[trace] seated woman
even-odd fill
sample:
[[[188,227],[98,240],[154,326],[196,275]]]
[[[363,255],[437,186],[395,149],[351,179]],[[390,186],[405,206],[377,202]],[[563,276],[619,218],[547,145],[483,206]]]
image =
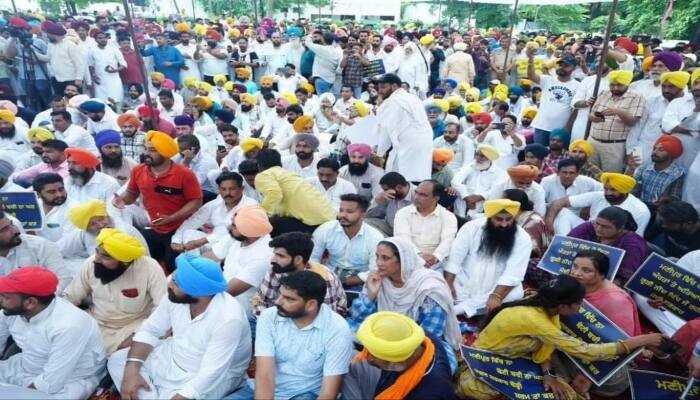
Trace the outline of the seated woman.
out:
[[[504,304],[488,315],[484,323],[484,328],[472,347],[510,357],[528,357],[541,366],[544,373],[544,384],[546,389],[553,392],[557,398],[565,399],[576,398],[574,391],[564,380],[551,375],[551,356],[555,350],[589,361],[613,360],[617,355],[625,354],[644,346],[660,346],[662,342],[662,334],[654,334],[635,336],[625,340],[612,343],[588,344],[563,332],[560,327],[559,316],[573,315],[577,313],[585,296],[585,288],[574,278],[568,275],[560,275],[541,287],[535,296],[521,300]],[[478,379],[468,369],[459,376],[457,392],[461,398],[496,399],[502,397],[499,393]]]
[[[428,333],[443,340],[453,369],[456,365],[455,351],[461,343],[461,335],[453,306],[453,302],[448,285],[440,273],[424,267],[424,261],[417,255],[417,251],[411,242],[403,238],[391,237],[385,239],[378,244],[376,252],[377,256],[376,266],[378,270],[370,272],[361,294],[354,300],[349,313],[348,323],[354,332],[368,316],[378,311],[392,311],[405,315],[414,320]]]
[[[610,206],[600,211],[594,222],[584,222],[569,232],[567,236],[603,244],[625,250],[625,254],[614,278],[614,284],[622,286],[641,265],[649,255],[650,251],[645,240],[636,233],[637,225],[630,213],[624,209],[614,206]]]

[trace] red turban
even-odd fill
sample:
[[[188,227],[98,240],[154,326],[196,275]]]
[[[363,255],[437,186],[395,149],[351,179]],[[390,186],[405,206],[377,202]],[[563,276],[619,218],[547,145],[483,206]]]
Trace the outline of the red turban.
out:
[[[19,17],[14,16],[9,18],[8,25],[13,27],[20,28],[25,28],[29,27],[29,25],[27,21]]]
[[[637,55],[638,45],[635,43],[630,39],[626,37],[620,37],[614,42],[614,46],[617,47],[621,47],[628,51],[631,55]]]
[[[69,148],[65,150],[66,156],[72,158],[73,161],[79,165],[86,168],[90,168],[94,169],[98,165],[100,164],[100,160],[94,154],[87,150],[80,148]]]
[[[206,32],[206,36],[207,36],[215,40],[216,41],[220,41],[221,39],[221,34],[217,31],[213,29],[208,29]]]
[[[148,118],[151,117],[159,118],[160,112],[160,110],[154,107],[149,107],[145,105],[142,105],[137,108],[137,111],[140,116]]]
[[[683,146],[681,140],[674,136],[670,135],[663,135],[657,139],[655,145],[660,145],[669,155],[671,157],[675,159],[681,156],[683,152]]]
[[[0,278],[0,293],[16,293],[34,296],[38,296],[42,297],[54,294],[58,288],[58,279],[54,273],[46,268],[35,266],[26,266],[15,270],[9,274]]]
[[[472,121],[475,123],[480,123],[488,125],[492,122],[492,118],[490,114],[486,112],[482,112],[478,113],[472,114]]]

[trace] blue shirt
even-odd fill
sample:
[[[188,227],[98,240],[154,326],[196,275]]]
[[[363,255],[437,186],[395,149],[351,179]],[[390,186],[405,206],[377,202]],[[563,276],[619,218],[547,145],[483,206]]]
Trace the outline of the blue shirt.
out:
[[[154,70],[163,73],[167,79],[172,80],[177,87],[180,83],[180,70],[183,65],[184,67],[184,59],[180,52],[174,46],[167,45],[164,50],[157,46],[153,46],[146,49],[141,50],[142,57],[152,56],[154,63]],[[162,64],[166,62],[172,63],[167,67]]]
[[[276,307],[269,308],[262,312],[257,321],[255,344],[255,357],[273,357],[275,361],[275,399],[285,400],[300,394],[309,393],[319,394],[323,377],[343,375],[347,373],[352,358],[353,348],[352,344],[353,336],[346,321],[325,304],[322,304],[320,311],[313,323],[301,329],[297,328],[292,319],[278,315]]]
[[[374,228],[364,223],[358,232],[352,239],[348,238],[339,222],[335,220],[326,222],[317,228],[313,234],[314,248],[310,258],[312,262],[320,262],[326,249],[329,254],[329,259],[325,264],[339,276],[341,280],[358,273],[373,269],[376,261],[375,251],[378,244],[383,239],[383,235]]]

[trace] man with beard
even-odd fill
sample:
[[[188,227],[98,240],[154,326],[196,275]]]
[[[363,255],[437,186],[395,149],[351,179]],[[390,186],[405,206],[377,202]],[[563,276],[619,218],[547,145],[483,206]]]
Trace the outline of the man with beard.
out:
[[[286,398],[305,398],[335,399],[340,392],[343,377],[348,371],[353,352],[352,345],[353,335],[346,321],[322,301],[328,295],[323,279],[313,272],[301,271],[282,278],[280,286],[281,294],[272,306],[263,312],[258,319],[255,345],[256,367],[254,398],[259,399]],[[244,388],[238,398],[253,398],[253,394],[251,388]]]
[[[117,122],[121,132],[121,148],[123,152],[123,156],[133,161],[139,161],[140,157],[144,150],[144,142],[145,134],[140,129],[142,124],[139,118],[135,115],[131,113],[124,113],[118,117]]]
[[[266,137],[271,146],[281,151],[286,150],[291,150],[294,135],[301,132],[301,129],[298,133],[293,124],[299,119],[304,116],[303,110],[301,106],[297,104],[293,104],[288,106],[285,111],[287,123],[286,128],[282,128],[278,134],[271,138]],[[308,122],[308,117],[304,119]],[[311,118],[311,122],[313,122],[313,118]]]
[[[382,40],[383,50],[380,57],[384,64],[386,74],[396,74],[400,65],[402,57],[402,53],[400,45],[398,41],[392,37],[387,35]]]
[[[254,94],[244,93],[240,95],[240,109],[236,114],[236,120],[232,123],[240,129],[245,136],[250,136],[259,124],[261,118],[257,104],[257,98]]]
[[[483,202],[487,197],[492,187],[497,183],[502,181],[507,178],[506,172],[493,162],[499,158],[498,150],[491,146],[485,144],[481,144],[477,147],[477,151],[475,159],[457,172],[455,174],[452,180],[452,186],[458,194],[454,204],[454,212],[460,218],[475,218],[483,212]]]
[[[0,109],[0,154],[4,154],[11,159],[17,159],[30,150],[30,144],[27,138],[27,129],[21,126],[15,125],[16,117],[12,111],[5,109]]]
[[[508,98],[509,113],[516,116],[521,116],[526,108],[532,106],[532,103],[528,99],[523,96],[524,90],[519,86],[510,86],[508,92]]]
[[[412,204],[415,198],[415,186],[404,178],[401,174],[394,172],[388,172],[378,181],[382,191],[374,196],[368,212],[369,218],[365,221],[386,236],[392,236],[395,216],[400,209]]]
[[[383,50],[381,46],[382,40],[382,36],[378,34],[373,34],[369,39],[369,45],[365,52],[365,56],[368,61],[373,61],[381,58],[383,54]]]
[[[75,228],[68,222],[68,210],[76,204],[73,200],[69,200],[65,189],[63,179],[60,175],[53,173],[41,173],[35,178],[32,183],[33,188],[40,200],[44,215],[44,227],[36,233],[39,236],[56,243],[69,232]]]
[[[339,177],[352,183],[355,187],[359,195],[369,201],[379,194],[383,191],[379,182],[384,174],[383,170],[370,162],[372,151],[369,145],[361,143],[354,143],[347,146],[349,160],[348,164],[340,168],[339,173]]]
[[[491,189],[487,197],[490,199],[497,199],[502,198],[502,193],[508,189],[519,189],[525,192],[533,203],[534,211],[541,215],[545,215],[546,209],[545,194],[544,190],[536,180],[539,175],[539,171],[537,167],[527,164],[524,164],[513,167],[507,169],[508,178],[494,184]]]
[[[80,105],[80,110],[87,114],[88,119],[87,120],[86,129],[89,134],[93,136],[98,132],[106,129],[119,130],[118,126],[116,122],[117,116],[110,108],[109,113],[106,112],[106,105],[100,100],[96,99],[93,99],[82,102]]]
[[[29,388],[35,398],[89,398],[104,374],[105,364],[105,352],[96,321],[66,300],[54,295],[59,281],[57,277],[51,270],[37,266],[25,266],[0,279],[0,306],[3,310],[0,320],[0,343],[4,344],[11,338],[22,351],[0,362],[0,384]]]
[[[600,178],[604,191],[589,192],[563,198],[552,203],[547,211],[545,221],[548,231],[560,235],[568,234],[572,229],[585,222],[585,218],[573,213],[569,208],[590,208],[588,220],[593,222],[600,211],[606,207],[617,206],[629,212],[633,217],[638,226],[637,233],[642,237],[651,217],[648,206],[632,194],[638,182],[633,177],[618,173],[603,173]]]
[[[289,129],[290,124],[286,117],[286,110],[290,105],[288,100],[282,97],[275,100],[275,113],[270,113],[264,121],[259,137],[269,142],[274,138],[278,137]]]
[[[253,75],[254,71],[260,67],[260,61],[257,53],[249,48],[247,39],[243,37],[240,37],[237,42],[238,46],[230,56],[229,67],[235,70],[238,69],[244,69],[248,71],[248,76],[252,80],[256,79]],[[236,71],[237,76],[239,71]]]
[[[166,293],[166,278],[159,264],[145,254],[145,248],[139,240],[117,229],[104,228],[97,237],[95,254],[83,262],[79,273],[62,294],[65,299],[76,305],[89,305],[87,312],[98,322],[106,351],[108,355],[119,349],[130,347],[133,334],[159,303]]]
[[[133,204],[141,196],[150,221],[150,229],[144,230],[152,257],[159,261],[164,261],[167,269],[173,271],[175,254],[171,247],[171,240],[174,233],[184,220],[194,213],[202,204],[202,191],[196,176],[190,169],[171,160],[179,152],[178,143],[164,132],[152,131],[146,135],[143,163],[132,170],[125,194],[119,195],[115,194],[112,200],[112,204],[119,209],[123,209],[128,205]]]
[[[43,142],[47,140],[55,139],[54,133],[43,127],[30,128],[27,134],[31,147],[32,152],[28,152],[22,155],[20,159],[13,161],[17,170],[23,170],[41,163],[41,158],[43,151]]]
[[[342,196],[346,194],[356,194],[355,186],[351,183],[343,179],[338,177],[340,166],[338,162],[329,158],[323,158],[316,163],[317,176],[306,179],[310,182],[330,200],[333,206],[337,208],[340,204]]]
[[[184,59],[184,64],[180,72],[180,76],[181,82],[185,82],[185,79],[189,78],[193,78],[198,81],[202,79],[200,71],[199,64],[201,57],[198,51],[199,48],[199,44],[192,40],[192,34],[189,30],[189,25],[187,30],[179,32],[179,43],[175,47],[182,55]]]
[[[310,234],[299,232],[288,232],[275,237],[268,244],[273,250],[271,261],[272,269],[268,272],[263,281],[258,287],[256,296],[252,299],[253,309],[258,317],[266,308],[273,307],[280,296],[280,280],[295,272],[304,271],[310,271],[316,273],[324,279],[327,288],[324,302],[334,311],[345,317],[347,309],[347,302],[345,293],[341,282],[337,275],[324,265],[310,261],[314,245]]]
[[[274,31],[270,37],[270,39],[272,46],[265,49],[265,53],[262,57],[263,61],[266,65],[266,75],[272,75],[279,69],[284,67],[288,63],[289,55],[288,49],[289,45],[283,45],[281,32]]]
[[[539,110],[531,125],[535,128],[534,142],[547,146],[549,139],[549,132],[557,128],[563,128],[567,123],[572,112],[571,103],[580,86],[579,82],[573,79],[571,75],[578,65],[578,61],[574,56],[568,55],[561,58],[557,61],[556,77],[552,77],[545,74],[538,75],[535,70],[535,49],[527,48],[528,63],[527,78],[542,88]]]
[[[9,161],[0,158],[0,193],[19,192],[23,192],[28,190],[21,186],[20,186],[9,180],[15,170],[14,165]]]
[[[129,158],[125,158],[122,152],[121,143],[122,138],[119,132],[111,130],[106,130],[98,133],[95,138],[95,142],[100,154],[100,163],[96,169],[101,172],[117,180],[120,187],[124,185],[128,180],[131,170],[139,164]]]
[[[108,359],[108,370],[123,398],[172,398],[176,399],[221,398],[246,384],[246,372],[250,362],[252,342],[250,329],[244,309],[238,301],[225,292],[227,286],[220,265],[211,260],[189,254],[183,254],[177,257],[177,268],[167,286],[168,297],[162,300],[133,336],[130,348],[117,351]],[[166,339],[160,340],[169,333],[173,334]]]
[[[541,144],[535,143],[526,145],[521,153],[523,160],[520,164],[523,165],[532,166],[538,169],[538,174],[535,180],[539,184],[543,177],[551,175],[556,173],[556,169],[550,166],[544,167],[543,161],[549,153],[549,149]]]
[[[65,142],[70,147],[77,147],[85,149],[97,154],[97,149],[93,137],[85,129],[78,125],[72,123],[72,114],[65,110],[63,111],[55,111],[51,113],[51,120],[56,138]]]
[[[700,118],[698,118],[700,111],[700,69],[697,69],[692,72],[690,80],[690,93],[672,100],[668,105],[662,119],[661,127],[664,134],[671,134],[677,137],[682,141],[684,152],[680,159],[680,163],[689,173],[688,181],[694,181],[700,174],[700,161],[696,164],[697,155],[700,151],[700,140],[693,136],[693,132],[700,130]],[[698,185],[687,185],[684,190],[684,200],[694,204],[700,204],[700,196],[697,191]]]
[[[522,298],[524,294],[522,285],[532,248],[532,240],[526,231],[517,224],[515,218],[520,210],[520,203],[505,199],[492,199],[484,202],[484,210],[486,217],[467,222],[458,232],[453,244],[445,270],[445,277],[456,301],[455,312],[470,317],[489,313],[504,303]]]
[[[95,169],[100,165],[100,160],[92,153],[81,148],[69,148],[65,150],[69,169],[69,176],[66,185],[66,189],[71,199],[79,203],[97,199],[105,202],[110,200],[119,189],[120,186],[116,179]]]
[[[432,129],[433,138],[436,139],[441,137],[444,133],[445,128],[446,124],[445,121],[445,117],[443,111],[438,103],[439,102],[447,103],[447,100],[433,100],[433,102],[428,104],[424,107],[428,120]]]
[[[593,154],[593,148],[589,141],[579,139],[572,142],[569,146],[569,157],[577,161],[581,164],[579,171],[580,175],[589,177],[595,180],[599,180],[602,172],[598,167],[589,162],[589,160]]]
[[[168,35],[164,33],[155,33],[156,46],[152,46],[148,48],[141,47],[140,51],[142,56],[147,57],[152,56],[153,60],[154,70],[163,74],[166,78],[171,80],[177,87],[180,83],[180,68],[185,65],[185,61],[181,53],[174,47],[169,44],[168,39]]]
[[[661,84],[661,75],[667,72],[677,71],[681,71],[683,64],[683,60],[680,54],[672,51],[662,51],[654,55],[649,69],[648,78],[633,82],[630,86],[630,90],[643,96],[647,102],[658,95]]]
[[[463,167],[474,160],[474,141],[470,138],[465,137],[464,135],[460,134],[460,124],[452,122],[445,124],[445,128],[442,136],[438,137],[433,140],[433,149],[442,148],[452,150],[454,157],[447,166],[451,171],[456,172]]]
[[[73,278],[73,272],[66,266],[59,248],[55,243],[37,236],[20,233],[19,229],[5,213],[0,210],[0,276],[4,276],[15,270],[31,265],[45,265],[58,276],[60,281],[59,292],[61,292]]]
[[[652,212],[661,203],[665,203],[672,199],[680,199],[685,178],[685,169],[675,161],[683,154],[683,148],[681,140],[671,135],[662,135],[655,143],[651,157],[651,162],[645,162],[631,154],[628,158],[628,166],[625,172],[627,175],[634,176],[637,181],[637,185],[633,193],[642,201],[647,204]]]
[[[31,127],[34,128],[47,125],[52,123],[51,113],[63,111],[68,111],[71,116],[71,120],[76,121],[80,121],[80,113],[75,109],[67,107],[67,99],[61,94],[59,94],[54,96],[49,105],[49,108],[36,114],[32,122]],[[68,86],[72,88],[72,85]]]
[[[315,178],[317,174],[317,164],[319,160],[317,151],[320,143],[317,137],[311,134],[303,133],[298,133],[293,138],[293,142],[295,151],[294,155],[285,156],[282,161],[282,167],[286,170],[297,173],[304,178]]]
[[[628,90],[633,75],[632,71],[622,70],[615,70],[608,73],[609,90],[599,95],[592,107],[589,117],[591,124],[589,141],[595,150],[594,157],[591,161],[605,171],[616,172],[622,171],[624,167],[626,142],[633,126],[639,122],[644,112],[645,106],[644,97]]]
[[[192,171],[196,176],[202,190],[204,204],[216,198],[216,190],[213,185],[209,180],[208,175],[210,172],[218,169],[218,165],[214,157],[201,151],[201,146],[198,138],[193,135],[185,135],[177,138],[177,142],[179,149],[179,154],[172,159],[175,163],[179,163]]]
[[[171,123],[172,123],[175,117],[183,113],[184,105],[182,98],[178,93],[165,89],[161,89],[158,94],[158,109],[162,118]],[[176,94],[178,98],[175,98]]]
[[[164,132],[173,137],[177,137],[177,133],[175,125],[164,118],[159,117],[161,112],[156,106],[149,107],[146,105],[141,105],[136,109],[142,124],[142,130],[147,132],[153,130]]]
[[[49,172],[56,173],[65,179],[69,174],[69,168],[65,151],[68,147],[66,143],[60,140],[51,139],[42,142],[42,163],[35,165],[17,173],[13,177],[14,181],[19,182],[30,182],[38,175],[42,173]]]
[[[217,174],[221,171],[237,171],[240,163],[246,160],[255,160],[259,151],[263,148],[265,144],[263,140],[256,138],[248,138],[242,140],[238,146],[233,147],[220,163],[220,171],[214,171],[210,172],[210,180],[212,180],[212,174]],[[230,126],[234,129],[236,127]]]

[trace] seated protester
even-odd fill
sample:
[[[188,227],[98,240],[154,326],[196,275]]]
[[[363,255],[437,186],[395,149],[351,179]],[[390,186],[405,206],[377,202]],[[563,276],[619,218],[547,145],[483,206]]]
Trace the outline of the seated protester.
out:
[[[51,124],[51,114],[55,112],[68,111],[71,116],[71,120],[78,122],[79,120],[79,113],[76,109],[68,108],[67,100],[62,93],[55,95],[50,101],[49,108],[36,114],[31,124],[31,128],[35,128],[49,124]]]
[[[66,143],[59,140],[51,140],[42,141],[42,163],[35,165],[24,170],[16,172],[11,178],[16,182],[24,182],[31,183],[36,176],[42,173],[55,173],[64,178],[69,177],[69,168],[65,151],[68,147]]]
[[[371,110],[369,105],[359,100],[354,100],[353,104],[348,109],[348,115],[336,114],[336,119],[340,124],[339,132],[335,137],[332,146],[332,153],[342,158],[347,152],[347,146],[351,144],[348,132],[353,125],[359,120],[368,116]],[[327,136],[329,140],[333,140],[332,138]]]
[[[124,156],[133,161],[140,161],[140,157],[144,150],[145,133],[141,130],[142,124],[138,117],[131,113],[124,113],[118,117],[117,122],[121,132],[121,143]]]
[[[695,318],[684,324],[670,339],[682,346],[681,349],[676,352],[668,362],[675,365],[684,367],[682,371],[688,368],[690,375],[696,378],[700,377],[700,368],[691,369],[693,365],[697,365],[700,360],[700,346],[697,344],[700,339],[700,318]]]
[[[454,154],[454,158],[449,162],[448,167],[454,174],[460,169],[474,160],[475,149],[475,145],[473,140],[460,133],[460,126],[456,123],[448,123],[445,128],[443,135],[433,140],[433,146],[435,149],[442,148],[451,150]]]
[[[156,261],[146,255],[146,247],[136,238],[116,229],[104,228],[97,237],[95,254],[86,260],[81,267],[80,272],[63,293],[63,297],[77,306],[88,305],[88,313],[98,322],[107,355],[119,349],[129,347],[133,334],[159,303],[166,293],[166,279],[162,269]]]
[[[348,322],[353,330],[357,330],[366,319],[376,312],[391,311],[404,315],[414,320],[429,334],[439,339],[447,354],[452,371],[456,368],[455,350],[462,341],[455,312],[447,283],[439,272],[424,267],[424,260],[417,255],[415,247],[405,238],[391,237],[381,241],[377,247],[377,270],[370,272],[360,295],[353,303],[349,315]]]
[[[293,138],[293,142],[294,154],[283,157],[282,162],[282,168],[288,171],[293,172],[304,178],[315,178],[317,173],[317,164],[321,157],[317,151],[320,143],[318,138],[312,134],[302,133],[297,133]]]
[[[340,278],[343,287],[355,289],[364,283],[363,279],[358,275],[376,269],[376,245],[382,240],[383,236],[379,231],[365,223],[366,213],[370,203],[364,198],[356,194],[345,194],[340,197],[339,210],[337,220],[327,222],[318,227],[313,234],[314,249],[310,257],[311,262],[319,263],[326,253],[328,254],[327,266]]]
[[[147,132],[153,130],[163,132],[174,138],[178,136],[174,124],[166,119],[160,116],[160,110],[155,107],[149,107],[145,104],[135,109],[142,123],[142,129]]]
[[[44,173],[38,175],[31,184],[38,197],[44,215],[43,228],[34,234],[55,243],[75,228],[68,220],[68,211],[78,203],[69,199],[64,186],[63,179],[60,175],[52,173]]]
[[[27,135],[28,128],[15,124],[19,120],[12,111],[5,109],[0,109],[0,153],[6,154],[13,159],[17,159],[30,150],[30,144]]]
[[[238,173],[244,178],[243,187],[243,194],[259,203],[262,199],[255,189],[255,178],[259,171],[257,164],[257,160],[253,159],[242,161],[238,166]]]
[[[143,103],[141,97],[143,94],[143,86],[139,83],[132,83],[127,85],[127,94],[122,100],[120,109],[118,109],[121,113],[125,113],[129,111],[133,111]]]
[[[252,343],[250,329],[243,307],[226,292],[226,283],[219,265],[211,260],[189,254],[182,254],[176,258],[177,268],[168,284],[168,296],[162,300],[133,336],[130,348],[120,350],[111,355],[108,362],[109,372],[122,397],[129,398],[220,398],[244,385],[246,378],[245,372],[250,362]],[[171,336],[160,340],[170,332]]]
[[[442,185],[444,189],[450,188],[453,177],[453,171],[446,166],[454,159],[454,151],[447,149],[433,149],[432,156],[431,179],[436,181]]]
[[[209,179],[208,175],[210,171],[218,169],[218,165],[214,157],[203,152],[198,138],[193,135],[186,135],[177,137],[177,142],[179,149],[179,154],[172,158],[173,162],[179,163],[188,168],[195,174],[200,185],[203,195],[203,202],[206,203],[216,198],[216,189]]]
[[[364,347],[363,351],[354,358],[349,371],[344,380],[343,398],[361,399],[380,398],[413,400],[434,399],[456,399],[452,379],[452,374],[447,353],[438,338],[426,332],[412,319],[394,312],[385,311],[372,314],[362,323],[357,334],[358,340]]]
[[[600,182],[589,177],[581,174],[581,161],[576,159],[567,158],[560,161],[557,165],[557,173],[543,178],[540,184],[544,190],[546,205],[550,206],[556,201],[569,196],[592,192],[600,191],[604,188]],[[581,209],[574,209],[570,207],[568,209],[576,215],[580,215]]]
[[[307,115],[304,115],[301,106],[297,104],[292,104],[285,109],[286,117],[289,125],[272,139],[266,138],[270,147],[274,148],[281,152],[288,151],[293,151],[293,139],[296,134],[303,133],[313,134],[316,135],[316,127],[313,118]]]
[[[78,148],[68,148],[65,151],[69,168],[69,176],[66,182],[66,190],[69,196],[72,200],[80,203],[95,200],[107,201],[111,200],[120,187],[119,183],[112,177],[96,170],[101,161],[92,153],[84,149]]]
[[[183,113],[184,103],[183,98],[179,94],[167,89],[163,89],[158,92],[158,110],[163,120],[172,123],[175,117]]]
[[[550,244],[552,239],[551,235],[546,232],[546,227],[544,222],[544,218],[533,210],[533,205],[525,192],[519,189],[506,189],[503,193],[502,197],[520,203],[520,208],[516,218],[516,223],[527,232],[532,241],[532,250],[528,267],[528,273],[531,268],[535,268],[540,259],[544,254]]]
[[[548,149],[549,151],[542,161],[543,170],[550,170],[554,172],[552,173],[556,175],[558,163],[563,160],[569,158],[567,150],[570,139],[570,133],[562,128],[555,128],[549,134],[549,145]],[[543,177],[548,175],[543,173]]]
[[[433,102],[425,105],[424,109],[431,127],[432,128],[433,138],[434,140],[440,138],[444,133],[446,125],[444,118],[443,111],[438,103],[439,102]],[[449,105],[446,100],[440,102],[446,103],[449,109]]]
[[[674,161],[683,154],[683,146],[681,140],[671,135],[661,135],[654,145],[651,156],[651,163],[642,164],[639,158],[632,155],[628,156],[628,165],[625,173],[636,178],[637,186],[633,192],[636,197],[653,209],[664,199],[681,199],[682,191],[686,172],[683,166]]]
[[[246,206],[257,205],[257,201],[245,196],[243,192],[243,177],[236,172],[223,172],[216,179],[217,186],[219,195],[213,200],[203,205],[182,223],[173,236],[171,242],[171,246],[176,252],[192,251],[208,244],[214,244],[229,237],[228,226],[237,210]]]
[[[625,250],[625,254],[613,281],[620,286],[624,285],[650,254],[650,250],[644,239],[635,232],[637,228],[636,223],[629,212],[619,207],[611,206],[600,211],[594,221],[585,222],[569,232],[567,236],[603,244]]]
[[[175,117],[174,121],[177,137],[189,135],[194,135],[200,142],[201,151],[215,158],[218,146],[223,146],[224,144],[222,139],[220,143],[211,144],[213,143],[203,135],[199,133],[196,133],[194,128],[195,124],[194,119],[188,115],[182,115]],[[216,138],[212,140],[218,140],[219,134],[215,132]]]
[[[97,132],[108,129],[117,130],[118,128],[116,121],[118,115],[110,108],[106,107],[106,105],[102,100],[93,98],[80,103],[79,107],[80,111],[85,113],[88,117],[86,121],[86,129],[89,135],[94,136]]]
[[[337,399],[344,376],[348,371],[353,352],[352,343],[353,337],[346,321],[323,302],[327,295],[327,288],[322,278],[310,271],[299,271],[283,277],[280,282],[280,295],[273,307],[268,308],[258,317],[255,344],[255,399],[262,399],[312,399]],[[228,398],[253,399],[253,390],[246,386],[239,392]]]
[[[517,164],[517,153],[524,148],[526,144],[524,138],[516,133],[516,117],[511,115],[506,115],[503,119],[503,129],[496,129],[492,123],[492,118],[488,113],[484,112],[472,115],[476,130],[481,132],[474,136],[477,144],[482,143],[490,145],[497,149],[499,153],[498,165],[504,169],[513,166]]]
[[[528,165],[536,167],[539,172],[535,180],[539,184],[544,177],[554,174],[556,174],[556,169],[544,164],[543,161],[549,153],[549,149],[543,145],[536,143],[525,145],[525,147],[521,152],[523,159],[520,165]]]
[[[424,260],[424,267],[440,270],[443,266],[441,262],[448,257],[454,238],[457,232],[457,220],[454,214],[437,203],[445,190],[441,184],[433,180],[427,180],[420,183],[414,190],[415,196],[413,204],[398,210],[395,217],[394,226],[394,236],[405,239],[412,243],[418,251],[418,255]]]
[[[180,117],[189,117],[185,115],[176,117],[175,125],[183,125],[192,127],[194,131],[189,133],[193,133],[206,140],[202,144],[202,148],[205,148],[213,154],[218,146],[224,146],[225,144],[220,130],[223,126],[232,124],[234,120],[234,113],[226,109],[222,109],[215,112],[213,123],[198,126],[195,119],[190,120]],[[235,127],[238,129],[241,136],[246,137],[247,133],[241,131],[240,127]],[[191,121],[193,125],[189,125]]]
[[[691,204],[681,201],[672,201],[672,202],[660,205],[657,210],[656,215],[656,222],[648,228],[645,234],[646,238],[660,247],[668,258],[680,258],[691,251],[700,250],[700,220],[697,210]]]
[[[592,146],[588,141],[581,139],[572,142],[568,147],[569,151],[568,155],[572,159],[580,161],[582,165],[579,171],[580,175],[586,176],[596,180],[600,180],[602,170],[590,161],[594,153],[594,150]]]
[[[568,275],[560,275],[541,287],[535,296],[504,304],[491,312],[486,318],[479,336],[472,346],[477,349],[488,351],[508,357],[527,357],[540,366],[544,372],[544,385],[546,390],[561,394],[562,398],[577,398],[575,390],[554,374],[552,367],[552,357],[555,350],[588,361],[600,361],[613,360],[619,355],[624,355],[644,346],[660,346],[663,340],[662,336],[658,333],[636,336],[618,342],[588,344],[563,332],[559,320],[559,316],[570,316],[578,313],[586,293],[584,286],[574,278]],[[470,369],[462,371],[458,379],[457,393],[460,398],[499,399],[502,395],[477,378]]]
[[[459,122],[461,130],[463,134],[467,138],[473,141],[475,138],[475,133],[478,134],[479,132],[475,130],[475,125],[473,119],[473,115],[482,112],[483,110],[482,106],[476,102],[469,102],[464,104],[464,116],[460,118]]]
[[[97,153],[97,149],[93,138],[97,132],[90,134],[81,126],[72,123],[71,114],[67,111],[60,111],[51,113],[52,119],[52,123],[54,130],[54,134],[56,138],[65,142],[70,147],[76,147],[85,149],[93,153]]]
[[[337,114],[333,109],[333,105],[335,102],[335,96],[329,92],[319,95],[319,107],[313,116],[314,119],[318,127],[319,132],[333,135],[337,134],[340,127],[338,121]],[[281,99],[277,101],[284,100],[285,99]]]
[[[30,142],[31,150],[30,152],[26,152],[18,158],[14,160],[14,166],[17,171],[21,171],[39,164],[42,162],[43,146],[44,141],[56,139],[53,133],[47,129],[42,127],[31,128],[27,133],[27,136]],[[0,150],[0,155],[2,155],[2,150]],[[0,187],[0,191],[2,191],[2,187]]]
[[[379,183],[383,191],[375,196],[369,209],[367,223],[378,230],[386,236],[392,236],[393,232],[395,215],[399,210],[412,204],[415,198],[415,186],[407,181],[402,175],[397,172],[390,172],[381,177]]]
[[[9,161],[0,158],[0,193],[17,192],[24,192],[28,190],[23,187],[16,184],[9,179],[12,175],[15,170],[15,166]],[[59,177],[62,183],[62,179],[59,175]],[[56,173],[51,175],[57,175]]]
[[[264,120],[262,129],[259,136],[261,138],[268,142],[287,132],[289,128],[290,124],[287,118],[286,110],[290,105],[289,101],[285,98],[281,97],[275,100],[275,112],[268,115]]]
[[[13,222],[9,215],[0,210],[0,276],[7,275],[13,271],[29,265],[40,265],[50,269],[60,280],[58,294],[73,280],[74,274],[65,262],[59,247],[54,243],[42,237],[21,233],[19,228]]]
[[[0,342],[3,347],[10,337],[22,351],[0,362],[0,383],[38,390],[37,397],[88,399],[97,387],[104,373],[105,365],[105,353],[98,325],[90,316],[64,299],[54,296],[60,279],[50,270],[42,267],[24,266],[0,278],[0,290],[3,312],[0,316]]]
[[[603,185],[603,191],[590,192],[562,198],[552,203],[547,211],[545,219],[548,229],[558,235],[566,234],[585,221],[585,220],[568,209],[570,207],[574,209],[590,208],[588,221],[592,221],[602,209],[612,206],[616,206],[629,211],[633,217],[637,227],[636,231],[639,235],[643,235],[651,216],[647,206],[631,193],[636,185],[636,180],[632,177],[618,173],[603,173],[600,180]]]
[[[107,130],[96,133],[95,141],[99,152],[100,162],[96,169],[101,172],[117,180],[118,184],[122,186],[127,183],[132,169],[133,169],[139,164],[130,158],[124,156],[122,150],[121,137],[119,132],[111,130]]]
[[[359,143],[348,144],[347,151],[349,160],[348,164],[341,167],[339,171],[339,177],[352,183],[355,187],[359,195],[370,201],[376,196],[381,193],[383,189],[379,183],[384,174],[383,169],[370,162],[372,151],[370,145]]]
[[[546,211],[545,194],[544,190],[540,184],[535,181],[539,175],[539,171],[537,167],[530,165],[519,165],[507,169],[508,178],[495,183],[492,187],[487,197],[489,199],[497,199],[502,198],[502,193],[507,189],[518,189],[522,190],[527,194],[529,199],[533,202],[534,211],[541,215],[545,215]]]
[[[223,171],[237,171],[240,163],[246,160],[255,160],[260,150],[264,148],[265,142],[258,138],[246,138],[241,141],[239,145],[231,149],[227,155],[222,160],[220,164],[220,169]]]
[[[243,132],[247,135],[251,135],[258,125],[261,117],[257,105],[257,98],[254,94],[245,93],[240,95],[240,107],[236,113],[236,118],[234,122],[240,129]]]
[[[475,160],[465,166],[455,173],[451,185],[457,193],[457,198],[454,204],[454,211],[455,215],[461,218],[473,218],[483,212],[483,202],[488,195],[492,186],[496,183],[507,179],[507,173],[493,162],[499,158],[498,150],[489,145],[485,144],[478,145]]]
[[[335,212],[331,203],[325,196],[302,177],[293,172],[283,169],[280,155],[275,149],[263,149],[259,154],[257,160],[259,171],[255,178],[255,189],[262,196],[261,206],[267,211],[274,229],[272,233],[273,237],[286,232],[301,231],[311,233],[318,226],[334,218]]]
[[[316,166],[317,176],[312,178],[306,178],[310,183],[320,191],[325,194],[336,209],[340,205],[341,197],[346,194],[356,194],[357,192],[354,185],[344,179],[338,177],[340,166],[338,162],[328,158],[324,158],[319,160]]]
[[[220,147],[217,147],[217,163],[226,156],[230,150],[239,145],[240,141],[238,129],[234,125],[226,124],[221,126],[221,133],[224,140],[224,152],[220,151]]]
[[[280,295],[280,280],[293,272],[307,270],[317,273],[326,281],[327,289],[324,302],[340,315],[345,316],[347,309],[347,299],[340,280],[337,275],[324,265],[309,261],[314,245],[309,234],[298,232],[290,232],[277,236],[268,243],[273,250],[273,254],[271,259],[272,269],[268,271],[262,283],[258,287],[257,293],[252,302],[255,313],[259,316],[264,309],[274,306],[276,301]]]

